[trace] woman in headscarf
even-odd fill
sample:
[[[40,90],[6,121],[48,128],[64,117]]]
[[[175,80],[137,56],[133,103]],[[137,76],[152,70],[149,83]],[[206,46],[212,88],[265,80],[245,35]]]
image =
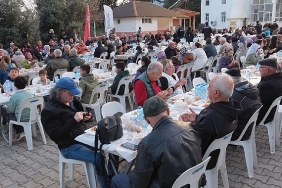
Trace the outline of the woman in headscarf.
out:
[[[219,61],[219,72],[221,72],[221,69],[224,68],[230,69],[235,67],[239,67],[239,63],[234,59],[233,54],[234,54],[233,49],[232,47],[227,46],[225,49],[223,54]]]
[[[137,78],[144,72],[148,70],[147,69],[148,65],[152,62],[151,61],[147,56],[143,56],[141,60],[141,62],[142,66],[137,70],[135,77],[132,81],[133,84]]]
[[[261,50],[260,45],[256,44],[258,43],[253,43],[248,50],[247,55],[246,53],[246,58],[245,67],[248,66],[252,65],[256,65],[258,61],[262,59],[260,56],[262,51]]]
[[[220,36],[216,36],[215,41],[213,43],[214,46],[220,45],[220,40],[219,42]]]
[[[157,52],[157,61],[162,61],[160,60],[166,59],[166,55],[164,51],[161,50]]]

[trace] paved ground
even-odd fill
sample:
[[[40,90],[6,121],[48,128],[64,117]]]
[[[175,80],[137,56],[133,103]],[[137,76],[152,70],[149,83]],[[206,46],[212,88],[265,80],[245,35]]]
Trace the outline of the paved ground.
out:
[[[42,144],[40,134],[34,140],[34,149],[28,152],[26,142],[15,143],[11,148],[0,137],[0,188],[13,188],[24,187],[31,188],[48,187],[55,188],[59,187],[58,162],[58,150],[55,144],[48,138],[47,145]],[[262,188],[282,187],[281,173],[282,171],[282,148],[276,148],[276,154],[270,155],[267,132],[266,127],[258,127],[256,131],[257,139],[258,168],[255,171],[255,176],[252,180],[248,178],[244,155],[243,148],[238,148],[234,146],[229,146],[227,150],[227,157],[226,162],[230,186],[232,188],[245,188],[249,187]],[[67,182],[67,187],[78,188],[87,187],[86,178],[84,173],[84,169],[80,166],[76,166],[75,171],[74,181],[70,182]],[[221,183],[221,179],[219,179],[220,185]],[[66,181],[69,179],[65,178]]]

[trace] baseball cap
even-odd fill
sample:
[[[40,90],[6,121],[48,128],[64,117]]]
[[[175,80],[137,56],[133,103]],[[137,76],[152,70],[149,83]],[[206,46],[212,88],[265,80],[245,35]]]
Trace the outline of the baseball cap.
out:
[[[262,65],[272,67],[277,69],[277,59],[271,58],[270,59],[266,59],[258,62],[260,63],[258,64]]]
[[[56,82],[56,87],[62,88],[68,90],[71,94],[76,95],[82,94],[81,93],[78,89],[77,85],[74,81],[73,79],[66,77],[62,77],[64,78],[58,79],[60,80]]]

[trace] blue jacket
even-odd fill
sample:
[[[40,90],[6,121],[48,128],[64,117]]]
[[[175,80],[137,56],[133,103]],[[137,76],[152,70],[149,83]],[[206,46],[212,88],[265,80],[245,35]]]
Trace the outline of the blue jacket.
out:
[[[0,83],[3,85],[8,77],[8,72],[6,71],[4,71],[0,69]]]

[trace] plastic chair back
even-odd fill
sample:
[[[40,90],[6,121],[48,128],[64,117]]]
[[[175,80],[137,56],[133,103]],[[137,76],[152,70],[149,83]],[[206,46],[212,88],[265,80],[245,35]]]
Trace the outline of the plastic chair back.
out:
[[[32,80],[37,77],[39,77],[39,72],[33,72],[28,74],[29,78],[28,82],[28,86],[32,84]]]
[[[245,127],[240,135],[237,140],[232,141],[232,142],[241,141],[242,138],[247,130],[249,126],[253,124],[253,129],[252,127],[251,135],[249,139],[252,139],[250,138],[255,137],[255,130],[257,118],[259,114],[259,112],[262,107],[262,106],[256,110],[251,117]]]
[[[73,78],[71,79],[76,79],[76,74],[73,72],[65,72],[62,74],[62,78],[64,77]]]
[[[143,53],[142,53],[138,55],[136,60],[136,64],[138,64],[138,61],[141,60],[144,55]]]
[[[126,113],[126,111],[122,104],[118,102],[114,101],[110,102],[109,102],[103,105],[102,108],[102,117],[104,118],[108,116],[111,116],[117,113],[117,112]]]
[[[273,122],[274,121],[276,116],[278,112],[280,102],[282,98],[282,96],[281,96],[277,98],[273,101],[273,102],[268,110],[265,115],[261,122],[260,121],[259,125],[264,125],[264,122],[273,108],[276,107],[275,116],[274,114],[274,118]]]
[[[37,84],[40,79],[40,77],[37,77],[32,79],[32,84],[33,86]]]
[[[242,56],[241,55],[240,60],[243,66],[243,68],[245,68],[246,56]]]
[[[208,163],[211,157],[208,157],[208,158],[199,164],[187,170],[178,177],[174,183],[172,187],[173,188],[179,188],[185,185],[190,185],[190,188],[198,188],[199,186],[199,181],[202,175],[205,171]]]
[[[213,59],[213,64],[216,60],[216,63],[214,67],[212,67],[213,71],[213,72],[217,73],[218,71],[219,61],[221,57],[221,55],[220,54],[216,55]]]
[[[193,81],[193,86],[195,89],[195,86],[202,83],[206,83],[204,79],[200,77],[196,77],[198,78],[194,78]]]
[[[208,79],[211,80],[216,76],[216,73],[213,72],[209,72],[208,75]]]
[[[181,65],[183,66],[179,66],[179,68],[177,70],[176,75],[179,75],[180,72],[180,75],[179,80],[180,80],[184,79],[184,75],[186,70],[188,70],[186,65]]]
[[[105,59],[99,63],[99,69],[101,69],[105,72],[107,72],[108,66],[109,64],[110,66],[110,61],[111,60]]]
[[[229,69],[226,68],[221,68],[221,72],[224,73]]]
[[[138,68],[138,64],[134,63],[129,63],[127,66],[128,69],[137,69]]]
[[[40,104],[42,110],[44,102],[43,97],[33,97],[31,98],[26,99],[20,104],[19,108],[17,121],[20,122],[21,116],[24,109],[30,109],[30,115],[29,122],[32,122],[37,121],[38,117],[38,113],[37,108]]]
[[[100,56],[101,59],[106,59],[106,58],[108,54],[108,52],[103,52]]]
[[[58,76],[60,77],[58,78],[61,78],[63,74],[63,73],[67,72],[67,69],[57,69],[54,73],[53,81],[54,79],[55,81],[55,77]]]
[[[226,150],[228,143],[229,143],[233,132],[231,132],[223,137],[215,140],[211,143],[204,155],[203,160],[207,159],[209,157],[210,153],[214,151],[215,150],[219,149],[220,151],[215,168],[218,170],[222,166],[223,162],[225,165]]]
[[[118,93],[121,86],[124,85],[125,85],[124,92],[123,96],[124,95],[129,94],[129,85],[132,81],[131,77],[129,76],[125,76],[127,77],[123,77],[120,81],[117,88],[116,93],[116,94]]]
[[[115,56],[115,51],[114,51],[110,53],[110,62],[112,66],[115,64],[114,58]]]
[[[108,89],[108,84],[99,84],[101,85],[97,85],[92,91],[91,98],[89,104],[92,104],[93,103],[93,99],[96,93],[97,95],[98,93],[98,99],[96,103],[100,103],[98,104],[101,105],[105,103],[106,102],[105,100]]]
[[[80,71],[80,66],[76,66],[73,70],[74,74],[75,73],[78,71]]]

